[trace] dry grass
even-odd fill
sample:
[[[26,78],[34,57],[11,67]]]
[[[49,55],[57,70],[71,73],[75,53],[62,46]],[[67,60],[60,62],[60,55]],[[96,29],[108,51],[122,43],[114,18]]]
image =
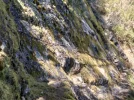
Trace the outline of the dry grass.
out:
[[[107,14],[105,17],[107,18],[105,18],[109,23],[110,19],[113,27],[113,30],[116,32],[117,36],[122,38],[123,39],[130,40],[128,41],[133,42],[134,38],[134,12],[133,14],[134,8],[134,1],[132,0],[104,0],[105,2],[105,3]],[[129,33],[130,37],[130,38],[127,39],[126,37]]]

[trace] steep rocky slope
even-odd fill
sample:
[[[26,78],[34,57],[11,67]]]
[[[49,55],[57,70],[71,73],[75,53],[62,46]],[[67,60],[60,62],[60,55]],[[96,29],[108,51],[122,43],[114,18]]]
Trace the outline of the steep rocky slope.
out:
[[[133,100],[134,93],[133,90],[134,81],[132,65],[129,62],[129,60],[122,49],[112,30],[109,29],[109,28],[101,16],[96,4],[96,3],[91,0],[81,0],[77,1],[71,0],[1,0],[0,3],[0,59],[0,100],[128,100]]]

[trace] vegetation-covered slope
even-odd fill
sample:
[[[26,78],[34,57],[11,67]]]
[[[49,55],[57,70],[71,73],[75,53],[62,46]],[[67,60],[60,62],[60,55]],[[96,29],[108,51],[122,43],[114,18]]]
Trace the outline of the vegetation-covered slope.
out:
[[[134,8],[134,1],[132,0],[126,0],[128,1],[124,0],[103,0],[105,1],[104,5],[105,3],[106,13],[107,11],[106,17],[107,23],[111,25],[112,28],[115,32],[120,41],[124,43],[125,45],[127,41],[128,43],[129,41],[129,44],[133,45],[134,39],[134,12],[133,14]]]

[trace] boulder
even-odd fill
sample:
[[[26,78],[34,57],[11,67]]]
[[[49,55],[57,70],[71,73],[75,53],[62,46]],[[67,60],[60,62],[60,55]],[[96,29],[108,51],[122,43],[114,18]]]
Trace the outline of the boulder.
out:
[[[63,70],[64,68],[64,71],[68,73],[73,66],[74,66],[75,62],[76,61],[72,58],[68,57],[69,58],[66,58],[65,64]]]

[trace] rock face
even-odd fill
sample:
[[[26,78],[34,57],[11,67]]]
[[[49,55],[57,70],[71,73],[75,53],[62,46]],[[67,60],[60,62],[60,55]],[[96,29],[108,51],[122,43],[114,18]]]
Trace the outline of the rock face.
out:
[[[114,33],[110,30],[97,10],[98,7],[94,1],[90,0],[80,0],[76,1],[72,0],[0,0],[0,68],[0,100],[126,100],[131,98],[133,100],[134,93],[133,88],[134,81],[133,72],[130,65],[126,55],[123,51],[120,44],[114,35]]]

